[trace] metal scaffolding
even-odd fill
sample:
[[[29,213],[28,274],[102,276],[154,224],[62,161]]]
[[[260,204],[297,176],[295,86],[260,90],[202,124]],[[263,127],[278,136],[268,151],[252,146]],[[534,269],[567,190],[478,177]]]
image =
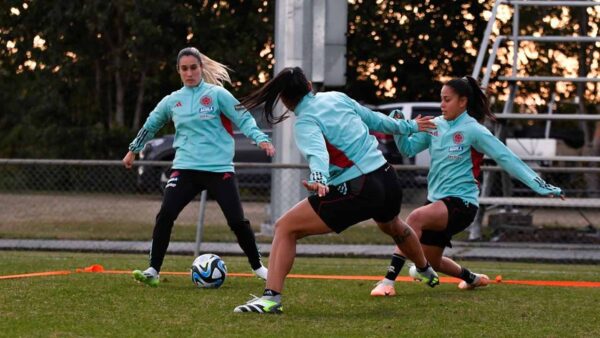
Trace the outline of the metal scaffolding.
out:
[[[514,103],[520,83],[531,82],[544,82],[548,83],[565,82],[579,83],[600,82],[600,79],[584,76],[573,77],[551,76],[542,76],[531,74],[519,77],[518,58],[521,41],[530,41],[544,43],[567,42],[580,43],[595,43],[600,42],[600,36],[542,36],[520,35],[519,25],[520,21],[520,11],[522,7],[529,6],[585,7],[600,6],[600,1],[595,0],[579,1],[566,1],[548,0],[544,1],[522,0],[498,0],[494,4],[477,57],[476,63],[472,73],[473,78],[478,78],[482,72],[482,67],[485,56],[489,54],[481,83],[483,88],[487,88],[491,78],[498,51],[502,43],[512,42],[514,50],[512,60],[511,76],[498,76],[497,81],[508,83],[509,94],[501,114],[496,115],[499,120],[517,120],[521,119],[536,120],[546,120],[548,127],[551,120],[600,121],[600,115],[586,115],[581,111],[577,114],[554,114],[549,104],[548,114],[538,115],[513,114]],[[512,20],[512,34],[497,36],[492,40],[492,29],[496,20],[498,8],[503,5],[512,6],[514,10]],[[473,224],[470,229],[470,239],[478,239],[481,235],[481,227],[486,205],[482,205]],[[490,195],[492,172],[487,172],[484,176],[481,191],[482,198],[486,198]],[[503,173],[502,177],[503,195],[508,203],[511,193],[511,182],[507,175]],[[503,141],[506,137],[506,129],[504,123],[498,123],[495,128],[495,135]],[[487,48],[493,40],[491,51]],[[512,205],[506,203],[506,208],[510,209]],[[552,95],[552,104],[556,96]],[[550,133],[547,127],[546,136]]]

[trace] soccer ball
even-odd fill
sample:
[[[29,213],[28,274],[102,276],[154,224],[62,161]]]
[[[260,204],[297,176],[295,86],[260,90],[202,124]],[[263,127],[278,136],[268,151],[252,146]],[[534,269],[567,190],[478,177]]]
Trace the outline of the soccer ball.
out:
[[[214,254],[204,254],[197,257],[193,262],[191,268],[191,277],[194,284],[199,288],[217,288],[221,286],[225,280],[227,272],[227,268],[223,260],[218,256]]]

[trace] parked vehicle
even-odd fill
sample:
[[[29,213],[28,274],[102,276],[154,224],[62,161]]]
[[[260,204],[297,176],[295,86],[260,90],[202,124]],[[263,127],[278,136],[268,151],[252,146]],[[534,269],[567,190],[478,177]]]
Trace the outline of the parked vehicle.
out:
[[[416,159],[405,158],[399,153],[392,136],[374,131],[371,133],[378,139],[380,149],[387,160],[393,164],[415,164],[429,166],[429,152],[423,152],[417,155]],[[234,163],[271,163],[271,159],[249,139],[239,131],[234,131],[235,147]],[[174,134],[149,140],[140,153],[140,161],[172,161],[175,155],[173,147]],[[441,114],[438,102],[425,102],[423,103],[395,103],[377,106],[368,107],[388,115],[394,108],[402,111],[406,120],[418,115],[427,116],[437,116]],[[138,168],[138,187],[143,191],[162,191],[169,176],[170,167],[145,166],[141,164]],[[270,189],[271,181],[271,170],[267,168],[244,168],[236,167],[236,173],[240,188],[259,189]],[[253,112],[260,128],[271,137],[272,133],[262,121],[256,112]],[[426,184],[426,172],[415,175],[415,180],[422,184]],[[415,184],[412,180],[410,184]]]
[[[412,119],[419,115],[423,116],[433,116],[435,117],[441,115],[441,110],[439,102],[407,102],[403,103],[392,103],[371,107],[372,110],[378,111],[388,116],[393,110],[400,110],[406,120]],[[380,145],[379,149],[381,150],[388,161],[392,164],[413,164],[425,166],[428,166],[430,158],[428,152],[421,152],[413,159],[404,158],[398,151],[393,139],[393,136],[376,132],[372,133],[378,138]]]
[[[371,109],[382,113],[388,115],[394,110],[398,110],[402,112],[404,119],[413,119],[419,115],[424,116],[437,116],[441,115],[440,102],[399,102],[368,107]],[[429,167],[430,156],[428,151],[424,151],[418,154],[413,158],[408,158],[403,156],[399,152],[392,135],[385,134],[377,132],[371,132],[378,140],[380,150],[389,163],[394,164],[416,165]],[[427,169],[420,171],[415,171],[413,175],[407,175],[404,173],[399,176],[404,187],[419,187],[426,186],[427,182]]]
[[[271,163],[271,158],[266,155],[265,151],[258,148],[254,141],[247,137],[233,125],[234,129],[233,134],[235,145],[234,163]],[[140,165],[138,168],[138,179],[137,177],[138,188],[142,191],[150,192],[155,191],[163,191],[169,176],[171,168],[169,167],[150,166]],[[173,147],[174,135],[170,134],[165,136],[156,138],[148,141],[140,153],[140,161],[173,161],[175,154],[175,150]],[[240,189],[262,189],[260,190],[270,189],[271,181],[271,169],[266,167],[260,168],[242,168],[238,166],[235,170]],[[260,115],[261,110],[258,108],[251,111],[256,121],[259,128],[270,137],[273,135],[270,127],[263,119]]]
[[[510,133],[507,141],[508,147],[520,156],[533,155],[549,156],[561,154],[558,150],[556,154],[547,154],[548,149],[559,149],[546,146],[554,139],[541,142],[542,135],[538,132],[527,132],[528,128],[516,129]],[[366,105],[371,109],[387,115],[394,110],[400,110],[406,119],[412,119],[419,115],[424,116],[441,116],[440,102],[398,102],[374,106]],[[430,160],[429,152],[425,151],[418,154],[413,158],[406,158],[400,154],[391,135],[375,132],[371,132],[377,139],[379,143],[378,147],[390,164],[398,164],[415,165],[428,167]],[[235,149],[234,163],[241,163],[250,162],[255,163],[271,163],[271,159],[249,139],[239,131],[234,131]],[[141,152],[139,157],[143,161],[172,161],[176,152],[172,147],[174,135],[167,135],[149,141]],[[271,185],[271,168],[244,168],[236,167],[236,173],[241,188],[268,190]],[[169,168],[140,165],[138,169],[138,186],[145,191],[153,191],[162,190],[167,181]],[[427,183],[427,170],[416,171],[411,175],[400,175],[405,187],[424,187]],[[579,145],[582,133],[570,131],[561,133],[559,128],[553,128],[550,132],[550,137],[556,137],[557,141],[570,145],[575,144]],[[252,114],[256,116],[257,122],[264,132],[271,136],[271,129],[262,122],[257,110]],[[540,149],[545,151],[539,154]],[[539,131],[540,127],[534,130]]]
[[[265,151],[258,148],[254,141],[248,138],[239,131],[234,131],[235,153],[233,161],[236,163],[244,162],[257,163],[271,163],[271,158],[266,155]],[[140,154],[140,161],[173,161],[175,154],[175,150],[173,147],[174,135],[171,134],[148,141]],[[138,168],[138,187],[143,191],[162,191],[169,177],[170,167],[148,166],[140,165]],[[238,168],[235,169],[240,188],[259,189],[266,189],[270,188],[270,178],[271,174],[269,168]],[[263,130],[271,138],[271,129]]]
[[[507,135],[506,144],[517,156],[524,157],[530,156],[549,157],[560,155],[570,155],[583,145],[583,133],[577,126],[555,123],[551,125],[546,122],[539,121],[535,122],[529,121],[520,125],[512,126]],[[389,115],[395,108],[403,113],[405,119],[412,119],[419,115],[424,116],[441,116],[440,102],[407,102],[405,103],[393,103],[375,106],[369,106],[370,109]],[[430,156],[428,151],[424,151],[418,154],[412,159],[403,157],[399,152],[391,135],[373,132],[379,141],[379,148],[390,163],[395,164],[411,164],[428,167],[430,162]],[[423,186],[427,184],[426,176],[428,171],[416,172],[412,175],[400,175],[405,187],[418,186]],[[527,163],[534,168],[547,165],[546,162]],[[529,189],[520,189],[521,183],[513,180],[516,190],[529,192]],[[494,165],[494,161],[486,159],[485,164]]]

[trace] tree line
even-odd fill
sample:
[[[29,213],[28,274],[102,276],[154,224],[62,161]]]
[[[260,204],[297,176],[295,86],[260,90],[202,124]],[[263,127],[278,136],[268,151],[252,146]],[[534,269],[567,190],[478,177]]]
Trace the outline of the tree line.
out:
[[[8,0],[0,3],[0,131],[0,157],[39,158],[120,158],[149,112],[163,96],[179,88],[181,84],[175,69],[175,56],[182,47],[194,46],[210,57],[231,67],[233,83],[229,88],[237,98],[246,95],[272,76],[274,60],[274,1],[254,0],[216,1],[104,0],[46,1]],[[444,79],[471,73],[493,1],[454,1],[450,6],[446,0],[407,0],[388,2],[352,0],[349,4],[347,52],[347,85],[340,90],[363,102],[376,103],[391,101],[437,100]],[[584,29],[598,31],[598,12],[569,12],[572,22],[587,24],[557,26],[547,18],[564,18],[565,14],[562,8],[535,9],[521,15],[522,30],[547,34],[580,33]],[[565,72],[548,58],[549,48],[540,46],[536,55],[526,55],[525,71],[538,72]],[[593,67],[593,44],[584,48],[563,44],[551,51],[581,56],[579,61],[586,72],[599,70]],[[580,94],[598,103],[596,89],[572,87],[561,94],[564,99]],[[504,35],[511,29],[509,22],[498,31]],[[505,90],[499,85],[495,91]]]

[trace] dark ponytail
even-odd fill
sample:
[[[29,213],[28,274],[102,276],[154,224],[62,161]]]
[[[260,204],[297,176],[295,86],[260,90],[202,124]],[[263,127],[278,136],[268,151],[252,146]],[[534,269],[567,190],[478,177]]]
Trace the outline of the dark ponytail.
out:
[[[450,87],[461,97],[467,97],[467,111],[469,115],[477,120],[478,122],[483,123],[486,116],[493,121],[497,121],[494,115],[490,110],[488,98],[481,89],[477,80],[470,76],[464,76],[466,77],[453,79],[447,82],[445,85]]]
[[[268,123],[275,124],[281,122],[288,117],[288,110],[280,116],[274,116],[273,109],[279,99],[284,100],[286,104],[295,107],[305,95],[311,91],[311,86],[302,69],[298,67],[287,67],[269,81],[260,89],[248,95],[240,100],[240,105],[236,106],[236,109],[252,109],[264,103],[264,115]]]

